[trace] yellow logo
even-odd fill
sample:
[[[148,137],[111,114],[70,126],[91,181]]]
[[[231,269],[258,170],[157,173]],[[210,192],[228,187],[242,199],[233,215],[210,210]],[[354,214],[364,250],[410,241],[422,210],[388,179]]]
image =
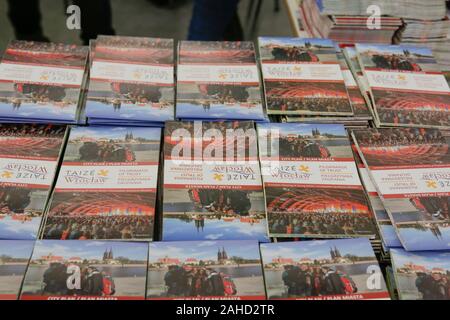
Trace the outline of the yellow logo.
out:
[[[41,80],[45,81],[49,79],[49,76],[45,74],[44,74],[40,76],[40,80]]]
[[[406,80],[406,76],[404,75],[398,75],[398,79],[402,81]]]
[[[223,80],[227,78],[227,74],[223,73],[221,73],[220,75],[219,73],[219,77],[218,75],[219,79],[221,79]]]
[[[426,181],[427,187],[430,188],[436,189],[437,187],[436,181]]]
[[[223,179],[224,174],[223,176],[223,174],[215,173],[213,177],[213,179],[217,181],[222,181]]]
[[[142,77],[142,73],[140,72],[135,72],[133,75],[135,79],[141,79]]]
[[[301,172],[308,173],[309,171],[309,167],[305,165],[301,165],[299,168],[299,169]]]
[[[106,177],[108,175],[109,171],[104,169],[102,169],[98,171],[98,175],[104,177]]]
[[[1,175],[2,178],[11,178],[13,175],[13,173],[8,171],[4,171]]]
[[[299,72],[303,69],[299,66],[294,66],[293,69],[295,72]]]

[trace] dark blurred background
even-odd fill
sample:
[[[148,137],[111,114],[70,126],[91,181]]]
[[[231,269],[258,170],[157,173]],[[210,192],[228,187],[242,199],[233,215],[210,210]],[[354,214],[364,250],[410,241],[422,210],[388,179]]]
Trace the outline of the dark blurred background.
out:
[[[190,37],[207,40],[251,40],[260,35],[269,36],[292,36],[288,17],[282,0],[155,0],[90,0],[86,1],[52,0],[0,0],[0,53],[4,50],[9,40],[16,38],[31,38],[38,41],[42,37],[55,42],[74,43],[79,44],[83,43],[79,30],[68,30],[66,26],[67,15],[66,10],[67,6],[73,3],[80,4],[84,39],[95,33],[114,33],[118,35],[159,37],[172,38],[180,40]],[[219,30],[215,27],[221,24],[227,24]],[[190,21],[195,10],[195,21]],[[108,11],[111,13],[111,23],[109,23]],[[41,31],[37,26],[40,19]],[[15,20],[16,28],[10,22]],[[84,16],[87,9],[89,17]],[[83,12],[84,6],[88,8]]]

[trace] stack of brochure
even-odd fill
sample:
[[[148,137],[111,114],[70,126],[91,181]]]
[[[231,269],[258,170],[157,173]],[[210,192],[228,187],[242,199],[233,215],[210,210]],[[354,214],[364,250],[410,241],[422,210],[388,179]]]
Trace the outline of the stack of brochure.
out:
[[[264,82],[267,112],[269,114],[294,115],[350,116],[354,114],[349,99],[342,73],[336,53],[335,44],[329,39],[276,38],[258,38],[262,72]]]
[[[261,166],[263,175],[268,221],[269,236],[276,237],[330,238],[359,237],[375,238],[376,226],[357,171],[347,133],[343,125],[329,124],[258,124],[258,130]]]
[[[261,250],[266,288],[268,299],[311,300],[389,300],[390,296],[377,260],[368,239],[358,238],[356,239],[324,240],[262,244]]]
[[[0,239],[36,239],[49,196],[57,171],[60,155],[62,151],[66,134],[66,126],[49,125],[1,124],[0,129],[0,165],[1,169],[0,176]]]
[[[147,289],[147,299],[154,300],[184,299],[189,300],[265,300],[266,297],[258,242],[249,240],[245,241],[220,241],[188,241],[166,242],[154,242],[150,244],[148,266]]]
[[[402,245],[407,251],[434,250],[450,250],[450,221],[449,200],[450,188],[448,182],[450,174],[450,132],[433,129],[411,128],[377,129],[355,130],[352,133],[357,149],[367,169],[378,194]]]
[[[91,43],[91,61],[89,91],[87,96],[86,109],[87,121],[92,124],[151,126],[162,126],[165,121],[174,119],[174,49],[173,40],[167,39],[108,36],[100,36]]]
[[[42,230],[42,238],[59,240],[116,239],[128,240],[153,239],[156,193],[159,167],[161,128],[123,127],[102,127],[76,127],[71,130],[63,161]]]
[[[83,90],[86,81],[85,72],[88,56],[88,48],[74,45],[20,41],[14,41],[10,42],[4,53],[3,58],[0,63],[0,118],[3,123],[9,122],[42,123],[66,123],[73,124],[79,121],[83,100]]]
[[[253,122],[170,122],[166,123],[164,138],[164,191],[162,240],[243,240],[256,239],[260,241],[268,241],[263,187],[257,153],[257,138]]]
[[[369,87],[375,118],[376,126],[400,126],[413,127],[448,128],[450,124],[450,90],[445,78],[430,49],[422,47],[417,47],[394,45],[384,45],[356,44],[356,49],[361,66]]]
[[[183,120],[205,119],[216,120],[245,120],[266,121],[266,117],[262,103],[261,88],[258,68],[256,62],[254,46],[252,42],[218,42],[180,41],[178,49],[176,117]]]

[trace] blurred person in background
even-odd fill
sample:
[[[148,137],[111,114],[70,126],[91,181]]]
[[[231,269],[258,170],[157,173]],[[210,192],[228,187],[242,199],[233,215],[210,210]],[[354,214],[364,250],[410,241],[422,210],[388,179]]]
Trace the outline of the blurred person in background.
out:
[[[192,16],[189,29],[188,40],[215,41],[239,41],[243,40],[243,31],[238,14],[238,8],[239,0],[195,0]]]
[[[39,0],[8,0],[8,16],[14,29],[15,35],[17,40],[40,41],[51,41],[44,35],[41,21],[41,13],[39,5]],[[80,37],[85,45],[89,44],[89,40],[97,38],[98,34],[107,35],[114,35],[115,32],[112,26],[112,17],[111,8],[109,0],[75,0],[71,3],[80,7],[81,13],[81,32]],[[65,0],[65,8],[70,4]]]

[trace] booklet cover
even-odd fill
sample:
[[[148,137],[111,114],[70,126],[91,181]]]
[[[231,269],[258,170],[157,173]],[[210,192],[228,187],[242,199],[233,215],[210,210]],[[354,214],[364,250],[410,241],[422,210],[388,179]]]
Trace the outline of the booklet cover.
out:
[[[365,119],[370,120],[373,118],[368,106],[367,105],[364,97],[361,92],[359,87],[351,71],[343,53],[340,48],[336,45],[336,52],[337,56],[341,69],[347,91],[354,114],[354,118],[359,119]]]
[[[22,41],[12,40],[6,49],[0,64],[0,119],[12,119],[22,122],[33,122],[33,119],[41,119],[48,122],[63,123],[76,123],[79,107],[83,81],[88,54],[88,48],[74,45]]]
[[[391,254],[392,264],[397,291],[401,300],[450,300],[449,284],[450,264],[450,256],[448,252],[435,252],[431,251],[423,252],[409,252],[402,249],[392,249]]]
[[[278,124],[258,124],[258,140],[264,184],[268,221],[269,235],[273,237],[301,237],[318,238],[353,237],[364,236],[373,238],[376,232],[372,213],[369,208],[353,157],[351,148],[347,133],[343,125],[328,124],[305,124],[289,123]]]
[[[14,300],[18,299],[24,276],[33,250],[34,242],[26,240],[0,240],[0,300]]]
[[[147,242],[83,241],[37,240],[34,249],[22,287],[20,300],[145,300],[145,290],[148,248]]]
[[[163,215],[163,240],[253,240],[268,241],[263,189],[259,163],[257,158],[256,133],[253,122],[197,122],[168,122],[165,129],[164,140],[164,192]]]
[[[162,122],[174,119],[174,45],[172,39],[148,38],[113,36],[100,36],[91,43],[91,61],[89,90],[87,98],[86,113],[89,123],[97,123],[101,121],[116,121],[124,123],[133,122]]]
[[[403,128],[387,129],[373,129],[357,130],[352,133],[355,143],[362,158],[369,170],[371,178],[396,230],[404,248],[409,251],[432,250],[445,250],[450,248],[450,220],[449,216],[450,200],[450,150],[449,146],[450,138],[450,133],[435,129]]]
[[[372,181],[368,170],[358,154],[358,151],[351,137],[352,148],[356,164],[357,164],[361,180],[364,187],[372,210],[374,214],[374,216],[383,244],[384,249],[387,250],[394,247],[402,247],[402,245],[393,226],[389,216],[379,196],[375,186]]]
[[[355,239],[329,240],[319,240],[261,244],[261,250],[266,288],[268,299],[301,300],[386,300],[390,299],[383,276],[369,240],[365,238],[357,238]]]
[[[193,41],[180,41],[178,51],[177,80],[177,96],[176,117],[185,120],[189,119],[256,120],[264,121],[266,117],[262,104],[260,81],[258,68],[256,62],[254,46],[252,42],[227,42]]]
[[[334,42],[327,39],[315,39],[258,37],[262,73],[264,81],[267,111],[268,114],[337,115],[354,115],[349,99],[335,50]]]
[[[182,242],[154,242],[150,244],[147,286],[147,299],[156,300],[168,299],[201,300],[262,300],[266,299],[258,241],[184,241]]]
[[[0,124],[0,239],[19,239],[30,240],[36,238],[49,195],[54,181],[60,155],[65,138],[66,126],[48,125]]]
[[[151,240],[153,236],[155,207],[160,151],[161,130],[157,128],[117,127],[76,127],[71,130],[62,165],[47,214],[42,236],[47,239],[73,240],[94,239],[144,239]]]
[[[376,121],[378,126],[404,126],[409,127],[448,128],[450,124],[450,90],[445,78],[434,58],[430,49],[421,47],[390,45],[355,44],[359,59],[370,88],[372,100],[376,114]]]

